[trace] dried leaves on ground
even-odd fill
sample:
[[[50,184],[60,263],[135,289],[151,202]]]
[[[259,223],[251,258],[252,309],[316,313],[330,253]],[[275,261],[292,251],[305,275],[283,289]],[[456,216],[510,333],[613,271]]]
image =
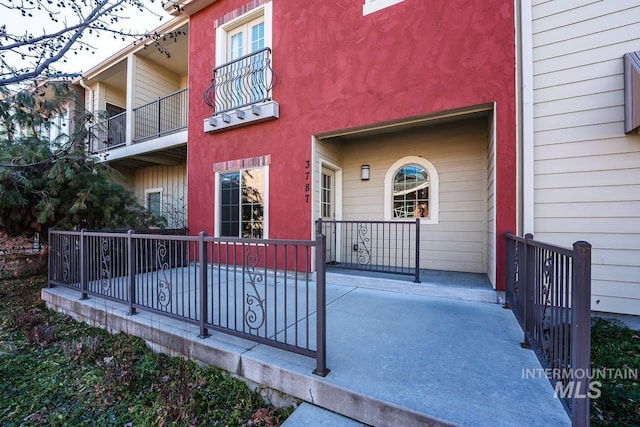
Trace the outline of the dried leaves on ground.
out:
[[[6,426],[112,425],[125,426],[190,426],[209,425],[232,426],[279,426],[291,412],[291,408],[277,409],[267,404],[257,392],[249,390],[243,383],[214,368],[203,369],[195,362],[152,352],[141,339],[124,334],[111,335],[103,330],[76,322],[66,316],[49,311],[39,299],[39,290],[46,285],[46,278],[39,276],[34,278],[0,281],[0,397],[0,418]]]

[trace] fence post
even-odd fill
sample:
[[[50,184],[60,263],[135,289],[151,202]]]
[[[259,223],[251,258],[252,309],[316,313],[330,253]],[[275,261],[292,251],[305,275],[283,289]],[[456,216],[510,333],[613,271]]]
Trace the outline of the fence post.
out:
[[[522,346],[526,348],[531,348],[531,344],[528,338],[534,320],[533,316],[535,312],[534,299],[535,285],[536,281],[534,277],[535,271],[535,251],[530,249],[530,242],[528,242],[534,238],[533,234],[527,233],[525,235],[523,263],[523,270],[522,274],[524,278],[522,282],[524,288],[522,293],[523,297],[522,304],[524,332],[524,339]]]
[[[576,391],[572,397],[572,407],[571,414],[573,426],[590,426],[589,377],[588,373],[590,369],[590,343],[591,311],[590,307],[591,289],[591,246],[588,242],[578,241],[573,244],[572,282],[571,287],[571,357],[572,381]],[[575,375],[579,371],[582,375]]]
[[[512,234],[509,230],[504,233],[505,243],[505,304],[502,306],[506,309],[512,309],[517,318],[514,299],[514,287],[515,283],[514,262],[515,256],[513,252],[513,247],[516,243],[510,238]]]
[[[325,247],[325,236],[319,232],[316,236],[316,275],[317,279],[316,288],[316,315],[317,319],[316,334],[317,345],[316,354],[316,368],[312,373],[324,377],[331,371],[326,366],[326,289],[325,285],[326,283],[325,258],[326,254]]]
[[[209,336],[208,330],[205,325],[208,318],[208,291],[207,274],[208,266],[207,245],[205,239],[208,234],[202,230],[199,234],[198,246],[199,252],[199,260],[200,270],[199,274],[200,292],[200,331],[199,338],[205,338]]]
[[[133,315],[136,314],[136,310],[135,306],[136,300],[135,275],[135,257],[137,249],[135,241],[132,236],[135,230],[128,230],[127,235],[127,244],[128,258],[127,262],[128,266],[128,275],[129,297],[129,315]]]
[[[81,296],[81,300],[86,300],[88,297],[87,293],[88,291],[88,258],[87,243],[85,233],[87,230],[83,228],[80,231],[80,246],[79,250],[80,266],[80,278]]]
[[[52,284],[53,278],[58,276],[57,271],[58,273],[57,265],[54,266],[54,259],[53,255],[54,251],[54,248],[57,249],[57,244],[54,246],[52,238],[53,235],[51,227],[48,231],[48,269],[47,267],[48,275],[48,287],[51,288],[55,286]]]
[[[318,218],[316,222],[316,235],[322,234],[322,218]]]
[[[415,274],[414,283],[421,283],[420,278],[420,218],[416,218],[416,231],[415,236],[416,234],[415,248],[416,246],[415,253]]]

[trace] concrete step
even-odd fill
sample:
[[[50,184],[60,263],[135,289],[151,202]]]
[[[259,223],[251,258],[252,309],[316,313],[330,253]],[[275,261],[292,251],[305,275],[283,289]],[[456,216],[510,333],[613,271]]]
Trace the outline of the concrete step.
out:
[[[292,415],[281,425],[284,427],[306,427],[310,426],[321,427],[362,427],[366,425],[352,419],[343,416],[325,409],[305,402],[296,408]]]

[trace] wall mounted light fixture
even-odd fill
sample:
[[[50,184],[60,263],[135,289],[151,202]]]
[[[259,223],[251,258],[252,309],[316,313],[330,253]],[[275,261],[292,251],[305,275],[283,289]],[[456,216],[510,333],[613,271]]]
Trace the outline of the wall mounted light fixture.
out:
[[[370,179],[370,166],[368,165],[362,165],[361,168],[361,180],[365,181]]]

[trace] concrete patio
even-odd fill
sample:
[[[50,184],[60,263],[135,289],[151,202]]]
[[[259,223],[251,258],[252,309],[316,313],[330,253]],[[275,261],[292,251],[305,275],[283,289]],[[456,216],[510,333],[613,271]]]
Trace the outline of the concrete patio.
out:
[[[327,273],[327,366],[332,370],[325,378],[311,374],[316,365],[313,359],[214,331],[208,339],[198,338],[198,327],[141,311],[135,316],[128,316],[126,306],[98,298],[79,300],[79,292],[64,288],[44,288],[41,295],[50,308],[67,313],[77,319],[116,331],[124,331],[141,337],[157,350],[184,354],[188,357],[223,369],[263,387],[269,388],[309,403],[301,406],[284,425],[288,427],[301,425],[326,426],[349,425],[403,426],[444,425],[483,426],[555,426],[570,425],[570,421],[548,380],[544,377],[524,378],[523,371],[542,368],[533,352],[520,346],[523,334],[512,313],[496,301],[496,294],[488,285],[484,276],[439,272],[425,272],[422,276],[423,283],[414,285],[408,277],[336,273]]]

